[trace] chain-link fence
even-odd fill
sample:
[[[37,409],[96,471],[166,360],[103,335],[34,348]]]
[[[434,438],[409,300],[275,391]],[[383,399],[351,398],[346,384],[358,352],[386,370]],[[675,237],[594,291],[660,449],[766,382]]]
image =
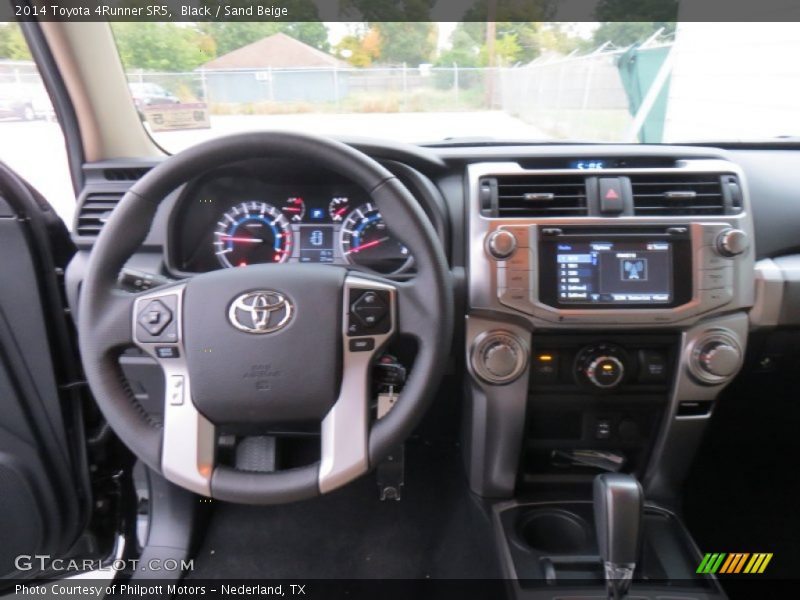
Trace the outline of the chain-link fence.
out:
[[[51,120],[54,116],[54,112],[48,95],[42,83],[41,78],[34,64],[29,61],[0,61],[0,117],[5,119],[12,118],[27,120],[31,120],[39,118]]]
[[[501,70],[500,79],[500,97],[503,110],[527,122],[536,123],[539,128],[560,139],[620,140],[632,121],[629,109],[629,101],[617,65],[617,60],[623,51],[614,50],[577,57],[569,57],[551,60],[540,60],[518,68]]]

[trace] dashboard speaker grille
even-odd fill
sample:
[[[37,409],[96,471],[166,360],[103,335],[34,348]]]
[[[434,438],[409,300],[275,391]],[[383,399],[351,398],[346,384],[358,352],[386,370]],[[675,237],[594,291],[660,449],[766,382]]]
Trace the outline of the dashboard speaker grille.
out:
[[[121,193],[93,193],[86,196],[81,205],[78,214],[76,226],[76,233],[80,236],[96,238],[115,207],[122,197]]]
[[[504,175],[496,178],[497,187],[497,217],[567,217],[587,215],[587,202],[586,181],[584,176],[564,175]]]
[[[719,215],[726,214],[726,204],[726,195],[723,189],[723,175],[711,173],[693,174],[689,173],[654,173],[630,175],[633,196],[634,214],[638,216],[654,216]]]

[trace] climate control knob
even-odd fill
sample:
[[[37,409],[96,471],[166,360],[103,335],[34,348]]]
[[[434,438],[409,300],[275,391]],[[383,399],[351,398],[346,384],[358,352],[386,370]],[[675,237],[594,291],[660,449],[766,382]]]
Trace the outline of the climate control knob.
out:
[[[617,386],[622,381],[625,371],[624,365],[621,360],[613,356],[599,356],[592,361],[586,368],[586,374],[587,378],[591,383],[600,388],[609,389]]]
[[[517,379],[525,370],[527,363],[527,348],[519,338],[510,332],[502,331],[494,331],[485,333],[477,339],[471,353],[471,362],[474,372],[482,379],[493,384],[505,384]]]
[[[497,260],[504,260],[511,256],[517,248],[517,240],[513,233],[507,230],[497,229],[488,236],[486,243],[487,250],[491,256]]]
[[[626,364],[629,362],[627,352],[619,345],[608,343],[600,343],[600,344],[588,346],[579,351],[576,356],[574,366],[576,379],[579,383],[603,390],[611,390],[619,386],[625,379]]]
[[[745,252],[749,246],[749,238],[746,232],[739,229],[729,228],[724,230],[717,236],[716,243],[717,251],[724,256],[731,257],[739,255]]]
[[[741,356],[739,350],[733,346],[722,342],[715,342],[702,349],[698,356],[700,366],[709,374],[719,377],[728,377],[732,375],[737,371]]]
[[[736,374],[741,365],[743,357],[741,348],[733,335],[720,330],[708,334],[702,338],[692,347],[689,365],[691,371],[697,379],[705,383],[715,384],[726,381]]]

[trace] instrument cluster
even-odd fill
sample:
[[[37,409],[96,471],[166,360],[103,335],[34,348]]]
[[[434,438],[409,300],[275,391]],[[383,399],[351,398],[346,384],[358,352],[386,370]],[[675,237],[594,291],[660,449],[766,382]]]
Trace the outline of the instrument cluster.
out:
[[[345,182],[302,182],[274,184],[257,178],[227,175],[211,178],[188,188],[181,199],[172,224],[171,265],[179,271],[201,272],[224,268],[234,268],[263,263],[309,263],[352,264],[384,274],[399,274],[409,269],[413,261],[408,249],[392,235],[377,208],[360,188]]]

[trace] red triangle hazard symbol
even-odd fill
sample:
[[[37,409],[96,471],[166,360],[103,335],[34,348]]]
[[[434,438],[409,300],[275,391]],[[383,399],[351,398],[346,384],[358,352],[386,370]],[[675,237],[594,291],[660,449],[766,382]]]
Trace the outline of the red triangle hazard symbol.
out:
[[[619,197],[618,193],[612,188],[610,188],[605,195],[605,199],[611,200],[618,199]]]

